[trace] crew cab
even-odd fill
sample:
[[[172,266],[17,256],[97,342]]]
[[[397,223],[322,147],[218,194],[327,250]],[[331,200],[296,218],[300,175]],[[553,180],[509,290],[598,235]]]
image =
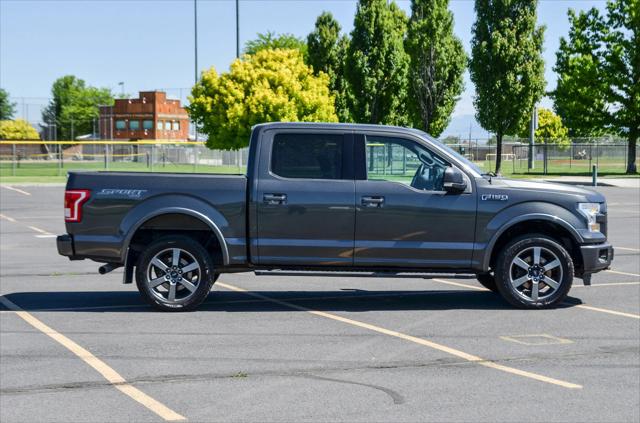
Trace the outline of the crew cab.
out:
[[[475,275],[480,283],[518,308],[547,308],[564,301],[575,275],[589,285],[591,274],[609,267],[615,251],[607,241],[607,205],[602,194],[577,187],[533,181],[511,180],[484,173],[474,164],[420,130],[360,124],[270,123],[252,128],[246,175],[141,173],[127,172],[69,172],[65,195],[66,234],[57,237],[58,252],[72,260],[89,259],[102,263],[100,274],[124,266],[124,284],[135,280],[142,297],[161,311],[193,310],[205,299],[219,274],[246,271],[302,275],[326,272],[360,275],[409,273],[419,277],[445,273]]]

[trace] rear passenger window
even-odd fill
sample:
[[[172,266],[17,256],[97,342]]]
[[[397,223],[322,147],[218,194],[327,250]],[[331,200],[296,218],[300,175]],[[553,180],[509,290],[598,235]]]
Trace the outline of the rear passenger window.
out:
[[[275,134],[272,152],[271,171],[278,176],[289,178],[322,179],[342,179],[343,135],[321,134]]]

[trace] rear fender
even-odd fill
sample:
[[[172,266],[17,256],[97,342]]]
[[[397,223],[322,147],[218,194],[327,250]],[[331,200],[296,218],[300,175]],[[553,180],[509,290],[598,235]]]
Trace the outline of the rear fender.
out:
[[[184,214],[197,218],[206,224],[212,231],[215,235],[222,249],[223,263],[229,265],[229,251],[223,233],[229,226],[228,222],[221,213],[209,204],[196,198],[186,195],[167,194],[169,195],[162,195],[151,198],[139,204],[128,212],[122,221],[119,230],[123,235],[124,241],[122,251],[122,261],[125,261],[130,242],[136,232],[144,223],[153,218],[165,214]],[[180,204],[180,206],[173,206],[167,207],[166,204]]]

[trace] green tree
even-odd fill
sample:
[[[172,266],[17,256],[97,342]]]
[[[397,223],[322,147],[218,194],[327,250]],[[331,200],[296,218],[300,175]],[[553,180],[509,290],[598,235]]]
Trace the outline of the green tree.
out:
[[[351,122],[347,103],[348,85],[344,74],[345,58],[349,43],[348,37],[340,35],[341,27],[330,12],[323,12],[316,20],[314,31],[307,36],[307,53],[306,62],[313,68],[315,76],[324,71],[329,77],[329,87],[335,98],[335,108],[340,122]]]
[[[201,132],[208,136],[207,147],[214,149],[239,149],[247,146],[252,126],[259,123],[278,121],[333,122],[337,121],[334,106],[334,99],[330,94],[328,86],[329,78],[324,72],[315,77],[311,68],[304,63],[301,53],[296,50],[262,50],[252,55],[247,55],[233,62],[229,72],[220,75],[212,68],[202,74],[200,81],[193,87],[189,105],[187,109],[191,117],[200,127]]]
[[[389,5],[386,0],[359,0],[346,59],[345,73],[350,89],[348,100],[351,118],[357,122],[380,124],[393,124],[400,125],[407,124],[406,109],[407,72],[409,59],[404,49],[403,40],[407,22],[407,18],[403,11],[393,2]]]
[[[534,106],[544,94],[544,63],[541,56],[544,28],[536,26],[536,16],[537,0],[475,0],[475,8],[477,16],[472,29],[472,54],[469,64],[471,79],[475,85],[474,103],[476,110],[476,118],[484,128],[496,134],[496,173],[500,172],[503,136],[509,134],[515,134],[529,117]]]
[[[57,140],[71,140],[72,136],[91,133],[93,129],[93,119],[99,117],[99,105],[113,105],[113,96],[110,90],[105,88],[97,88],[86,85],[85,81],[72,75],[68,75],[57,79],[52,85],[52,99],[49,104],[43,111],[43,120],[46,125],[55,125]]]
[[[18,119],[14,120],[0,120],[0,140],[39,140],[40,138],[39,134],[33,126],[32,126],[26,121],[22,119]]]
[[[536,142],[551,143],[555,144],[568,145],[570,144],[568,129],[564,126],[560,117],[551,110],[544,108],[537,108],[538,125],[535,134]],[[522,138],[528,138],[530,135],[529,122],[525,122],[525,125],[520,130],[518,135]]]
[[[609,0],[607,4],[607,13],[604,17],[596,8],[583,12],[569,11],[570,30],[568,39],[561,38],[554,71],[559,75],[556,89],[552,93],[555,109],[569,129],[571,135],[580,136],[592,136],[613,132],[626,137],[628,141],[628,150],[627,173],[637,173],[636,156],[637,141],[640,136],[640,0]]]
[[[7,91],[1,88],[0,89],[0,120],[7,120],[12,118],[15,112],[15,108],[16,104],[11,102],[9,99],[9,95]]]
[[[269,31],[265,34],[259,33],[257,39],[248,41],[245,43],[244,52],[246,54],[253,55],[259,51],[267,49],[271,50],[278,49],[290,49],[299,50],[305,58],[307,51],[307,46],[304,40],[298,38],[291,34],[277,34],[274,32]]]
[[[412,13],[409,21],[407,36],[405,40],[405,48],[410,58],[409,75],[408,79],[410,90],[408,102],[412,125],[438,137],[447,126],[456,103],[464,87],[463,76],[467,59],[462,43],[453,33],[453,15],[448,9],[449,0],[412,0],[411,7]]]

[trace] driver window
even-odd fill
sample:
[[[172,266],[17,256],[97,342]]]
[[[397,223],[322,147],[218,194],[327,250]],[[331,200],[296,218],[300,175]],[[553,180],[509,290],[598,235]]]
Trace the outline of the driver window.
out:
[[[366,164],[368,180],[383,180],[404,183],[418,190],[443,191],[444,170],[450,165],[424,147],[412,141],[400,138],[395,138],[375,136],[366,136]]]

